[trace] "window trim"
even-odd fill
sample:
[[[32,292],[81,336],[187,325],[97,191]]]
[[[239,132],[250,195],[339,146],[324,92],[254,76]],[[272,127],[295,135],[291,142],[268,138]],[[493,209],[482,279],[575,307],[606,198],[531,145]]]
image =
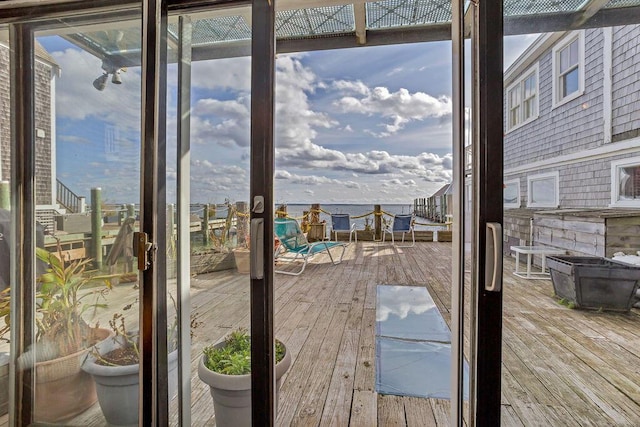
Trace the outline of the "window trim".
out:
[[[506,118],[505,122],[507,127],[507,133],[511,132],[535,120],[539,117],[539,107],[540,93],[539,64],[537,61],[533,66],[529,67],[526,71],[522,73],[520,77],[509,86],[506,88]],[[535,107],[535,114],[525,120],[523,120],[525,95],[524,86],[525,81],[534,74],[536,80],[535,89],[536,94],[534,103]],[[518,117],[519,115],[520,122],[515,125],[511,126],[510,122],[511,110],[511,99],[510,94],[517,86],[518,88],[520,97],[519,110]]]
[[[572,32],[556,45],[552,48],[552,110],[571,101],[583,95],[585,91],[585,30],[580,30]],[[559,93],[560,88],[559,81],[560,76],[559,69],[560,65],[559,56],[559,52],[578,39],[578,90],[575,92],[561,99]]]
[[[640,156],[638,157],[629,158],[613,161],[611,163],[611,202],[610,207],[640,207],[640,199],[634,200],[619,200],[620,195],[619,192],[619,184],[618,179],[619,175],[617,172],[620,167],[636,166],[640,167]]]
[[[544,207],[555,208],[559,207],[559,174],[558,170],[553,172],[543,173],[541,174],[531,175],[527,177],[527,207],[537,207],[535,208]],[[554,201],[551,203],[534,203],[532,200],[532,183],[536,181],[548,179],[549,178],[554,178],[555,183],[554,188]]]
[[[518,177],[517,179],[513,179],[504,181],[503,183],[505,190],[508,185],[515,185],[517,189],[517,200],[519,200],[515,203],[509,203],[503,202],[504,209],[505,208],[520,208],[521,206],[521,197],[520,180]]]

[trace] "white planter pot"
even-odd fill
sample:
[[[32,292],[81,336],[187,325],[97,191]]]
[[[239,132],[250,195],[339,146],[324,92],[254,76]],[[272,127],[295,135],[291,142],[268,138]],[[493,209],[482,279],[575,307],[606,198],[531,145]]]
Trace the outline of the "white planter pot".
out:
[[[251,375],[225,375],[209,370],[205,365],[205,355],[201,356],[198,368],[199,378],[210,387],[210,391],[213,398],[216,426],[221,427],[251,427]],[[285,345],[285,356],[276,366],[276,406],[277,404],[281,378],[291,365],[291,356]],[[224,341],[213,346],[219,348],[225,345]]]
[[[96,384],[96,389],[99,403],[104,416],[109,424],[121,426],[138,425],[138,413],[139,407],[138,403],[139,387],[139,364],[120,366],[108,366],[97,364],[94,355],[90,354],[81,368],[86,372],[91,374]],[[178,359],[177,349],[168,355],[169,368],[168,376],[169,380],[169,395],[170,399],[177,394],[177,371]],[[110,338],[98,345],[99,354],[105,354],[121,345],[115,340]]]

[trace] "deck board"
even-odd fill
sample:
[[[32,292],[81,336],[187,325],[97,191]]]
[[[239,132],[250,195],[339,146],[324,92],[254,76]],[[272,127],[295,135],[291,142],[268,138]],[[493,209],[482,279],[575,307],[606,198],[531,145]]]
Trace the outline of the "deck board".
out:
[[[451,242],[418,242],[414,248],[394,248],[388,243],[360,242],[348,245],[342,264],[333,266],[324,254],[311,261],[301,276],[275,275],[276,337],[285,342],[293,358],[292,367],[283,379],[279,402],[278,425],[287,426],[372,426],[449,426],[449,402],[445,400],[379,395],[375,392],[375,355],[376,287],[381,284],[426,286],[446,322],[451,323]],[[640,311],[634,309],[630,314],[572,310],[554,301],[552,283],[547,280],[527,280],[513,276],[514,260],[506,256],[504,263],[502,408],[503,426],[550,425],[640,425]],[[249,278],[231,271],[194,276],[191,283],[193,312],[203,325],[196,329],[192,344],[192,426],[214,426],[215,420],[209,390],[197,379],[197,366],[203,346],[217,341],[234,328],[249,326]],[[87,426],[105,426],[99,407],[96,405],[68,425]],[[110,298],[116,301],[111,306],[117,309],[136,298],[131,285],[120,285]],[[101,315],[101,324],[106,324],[109,313]],[[173,401],[172,412],[174,423],[176,405]],[[465,347],[470,342],[465,333]]]

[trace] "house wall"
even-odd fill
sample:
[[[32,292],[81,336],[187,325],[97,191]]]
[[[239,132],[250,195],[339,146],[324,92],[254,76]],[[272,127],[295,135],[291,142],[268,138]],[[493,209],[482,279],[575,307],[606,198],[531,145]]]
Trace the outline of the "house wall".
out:
[[[585,30],[585,91],[583,95],[552,110],[553,95],[552,80],[552,49],[547,50],[539,58],[539,117],[533,121],[505,134],[504,143],[504,164],[505,170],[536,161],[551,159],[560,155],[592,148],[602,144],[603,136],[602,113],[602,46],[603,40],[602,29]],[[505,101],[505,118],[507,105]]]
[[[527,176],[558,171],[560,180],[559,208],[608,207],[611,202],[611,161],[640,155],[640,143],[636,149],[629,147],[630,138],[640,137],[640,57],[640,25],[630,25],[611,28],[612,39],[611,88],[605,83],[604,72],[605,29],[598,28],[584,31],[585,47],[585,90],[582,95],[556,108],[552,108],[552,60],[553,48],[549,47],[538,56],[539,78],[539,117],[533,121],[505,134],[505,181],[520,178],[521,207],[527,207]],[[605,143],[605,114],[604,110],[605,90],[611,91],[611,143]],[[627,144],[624,151],[616,152],[623,144]],[[601,152],[594,155],[594,150]],[[507,106],[505,101],[505,118]]]
[[[612,91],[613,98],[612,113],[612,141],[619,141],[640,135],[640,50],[638,46],[640,39],[640,26],[613,27],[613,40]]]
[[[49,205],[56,201],[51,201],[52,187],[51,164],[52,160],[51,145],[51,89],[52,67],[37,60],[35,66],[36,71],[35,86],[35,122],[36,130],[44,131],[44,137],[36,137],[36,204]],[[9,50],[7,46],[0,44],[0,147],[1,179],[9,181],[11,175],[10,142],[11,135],[10,122],[11,115],[10,92]]]
[[[9,53],[9,49],[0,44],[0,172],[0,180],[4,180],[8,181],[10,176],[10,158],[9,154],[10,142],[10,96]]]

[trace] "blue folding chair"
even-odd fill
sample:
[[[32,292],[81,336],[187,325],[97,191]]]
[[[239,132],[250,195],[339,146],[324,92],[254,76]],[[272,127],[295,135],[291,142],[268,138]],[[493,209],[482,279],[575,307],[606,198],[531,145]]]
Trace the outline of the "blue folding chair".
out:
[[[397,247],[411,247],[415,246],[414,222],[414,218],[413,214],[404,214],[400,215],[394,215],[391,227],[385,227],[383,234],[383,243],[385,242],[385,238],[387,233],[391,234],[392,244]],[[412,245],[405,245],[400,246],[395,244],[394,235],[397,231],[402,233],[402,242],[404,245],[405,238],[405,233],[411,233],[412,239]]]
[[[275,261],[281,261],[292,262],[301,259],[303,262],[302,267],[299,272],[295,272],[284,270],[274,270],[278,273],[293,275],[300,275],[306,267],[308,260],[314,255],[326,251],[333,265],[341,263],[347,244],[338,242],[324,241],[309,243],[301,230],[297,221],[289,218],[276,218],[274,225],[274,233],[279,240],[280,244],[274,255]],[[341,247],[342,251],[339,259],[335,261],[330,249],[335,247]]]
[[[357,243],[357,239],[356,224],[351,224],[350,216],[347,214],[331,214],[332,230],[331,230],[334,235],[334,241],[337,241],[337,232],[349,232],[349,242],[350,244],[353,235],[355,239],[355,243]]]

